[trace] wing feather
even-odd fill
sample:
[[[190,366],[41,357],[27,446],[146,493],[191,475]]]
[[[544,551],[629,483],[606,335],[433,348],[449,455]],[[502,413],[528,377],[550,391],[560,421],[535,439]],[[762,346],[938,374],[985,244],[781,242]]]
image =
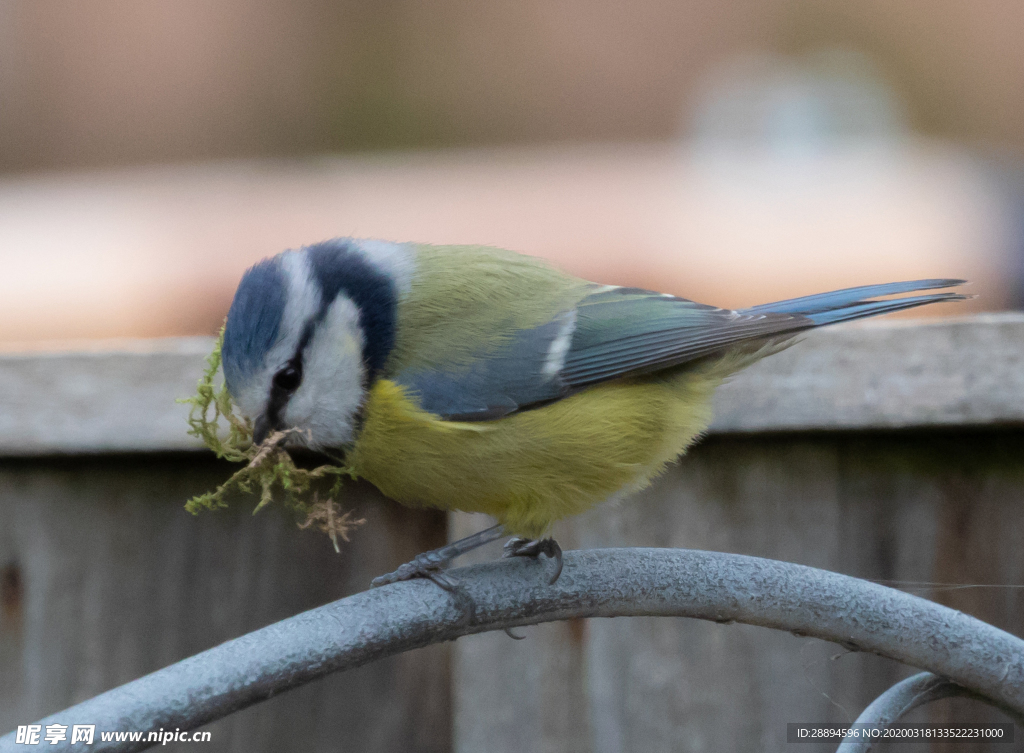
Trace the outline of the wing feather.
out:
[[[868,300],[873,297],[958,285],[959,280],[923,280],[842,290],[734,311],[700,304],[684,299],[633,288],[612,288],[594,285],[591,293],[582,297],[574,308],[559,312],[547,324],[503,335],[500,343],[479,352],[468,367],[445,371],[436,366],[408,369],[396,375],[396,380],[417,395],[424,409],[455,421],[489,420],[562,398],[600,382],[652,373],[721,353],[745,343],[782,342],[802,331],[821,325],[905,309],[934,302],[966,298],[956,293],[941,293],[884,300]]]

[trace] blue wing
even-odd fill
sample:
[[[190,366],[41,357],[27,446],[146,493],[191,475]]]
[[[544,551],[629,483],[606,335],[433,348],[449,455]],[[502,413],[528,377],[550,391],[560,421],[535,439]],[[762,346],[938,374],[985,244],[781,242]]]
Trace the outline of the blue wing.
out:
[[[518,331],[498,345],[475,355],[469,367],[459,367],[446,371],[435,368],[412,368],[399,372],[393,379],[416,395],[425,410],[451,420],[486,420],[501,417],[528,406],[552,401],[568,394],[567,386],[550,367],[549,355],[563,343],[568,343],[574,328],[575,311],[571,309],[560,314],[542,326]]]
[[[480,352],[469,367],[443,371],[436,368],[406,369],[393,378],[416,396],[424,409],[450,420],[489,420],[558,399],[600,382],[673,368],[747,342],[784,341],[795,334],[817,326],[909,308],[933,302],[966,298],[951,292],[875,301],[869,297],[960,285],[960,280],[925,280],[842,290],[734,311],[695,303],[689,300],[638,289],[597,286],[573,308],[560,313],[542,326],[513,333],[500,344]]]

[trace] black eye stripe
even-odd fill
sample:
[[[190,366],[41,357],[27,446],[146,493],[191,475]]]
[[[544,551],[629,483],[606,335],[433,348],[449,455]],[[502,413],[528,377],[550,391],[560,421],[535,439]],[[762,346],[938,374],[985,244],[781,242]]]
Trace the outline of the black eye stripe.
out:
[[[264,414],[271,430],[276,430],[283,427],[281,415],[290,398],[301,384],[303,373],[303,354],[312,337],[314,329],[314,321],[306,323],[294,355],[285,366],[276,373],[272,379],[267,407]]]
[[[302,377],[301,361],[297,363],[291,363],[287,366],[276,373],[273,379],[273,387],[277,388],[289,393],[293,393],[301,383]]]

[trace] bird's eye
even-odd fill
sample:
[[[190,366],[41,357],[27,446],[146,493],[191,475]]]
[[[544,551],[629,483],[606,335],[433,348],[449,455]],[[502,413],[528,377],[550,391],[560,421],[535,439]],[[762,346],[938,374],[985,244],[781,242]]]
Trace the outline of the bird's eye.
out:
[[[273,379],[274,386],[286,392],[292,392],[299,386],[302,377],[301,368],[293,364],[289,365],[277,372]]]

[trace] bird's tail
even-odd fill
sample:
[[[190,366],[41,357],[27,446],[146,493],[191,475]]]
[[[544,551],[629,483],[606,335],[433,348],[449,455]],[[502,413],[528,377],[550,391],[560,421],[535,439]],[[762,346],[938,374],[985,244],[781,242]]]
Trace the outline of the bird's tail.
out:
[[[953,287],[965,284],[966,280],[952,279],[928,279],[857,287],[764,304],[740,310],[741,314],[795,314],[805,316],[816,326],[852,320],[911,308],[937,302],[963,300],[975,297],[952,292],[946,292],[878,300],[874,298],[913,292]]]

